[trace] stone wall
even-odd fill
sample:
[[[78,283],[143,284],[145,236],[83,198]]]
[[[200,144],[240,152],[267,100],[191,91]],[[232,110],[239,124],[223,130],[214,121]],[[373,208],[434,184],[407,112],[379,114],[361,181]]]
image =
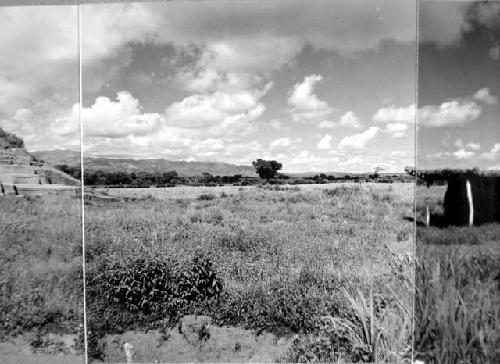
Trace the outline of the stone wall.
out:
[[[0,165],[13,165],[11,164],[20,165],[30,165],[32,157],[28,154],[24,148],[9,148],[5,149],[0,147]]]
[[[44,165],[39,169],[38,173],[44,182],[48,184],[57,184],[73,186],[80,186],[80,181],[48,165]]]

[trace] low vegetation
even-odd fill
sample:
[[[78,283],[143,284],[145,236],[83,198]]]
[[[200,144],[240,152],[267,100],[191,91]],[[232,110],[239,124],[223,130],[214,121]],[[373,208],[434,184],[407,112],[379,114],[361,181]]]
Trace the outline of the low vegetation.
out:
[[[500,229],[498,224],[486,224],[481,226],[467,227],[429,227],[419,226],[416,231],[417,253],[415,292],[415,355],[427,363],[500,363],[500,267],[498,263],[500,259]],[[445,190],[442,186],[433,186],[428,189],[421,188],[417,189],[417,210],[429,203],[431,212],[439,217],[442,213],[442,201]]]
[[[42,199],[34,198],[27,199],[9,198],[0,198],[0,274],[0,340],[16,335],[34,332],[40,333],[78,333],[79,327],[83,322],[83,292],[81,242],[81,221],[79,207],[79,200],[71,198]]]
[[[87,303],[91,340],[91,353],[94,358],[103,358],[102,338],[105,334],[118,333],[128,329],[166,329],[176,324],[182,315],[199,314],[211,316],[214,323],[298,335],[284,361],[327,361],[340,358],[361,362],[398,360],[409,355],[411,336],[412,259],[402,252],[412,248],[404,238],[411,236],[412,224],[402,219],[404,215],[411,212],[411,184],[381,185],[344,184],[318,188],[276,186],[243,189],[219,187],[211,193],[176,194],[176,189],[164,189],[161,197],[130,201],[94,203],[86,206],[86,241],[88,269]],[[124,190],[113,190],[113,194],[128,193]],[[387,245],[396,246],[398,253]]]
[[[105,171],[97,169],[86,169],[84,175],[84,185],[89,186],[104,186],[112,188],[141,187],[173,187],[182,185],[196,187],[204,186],[212,187],[232,185],[237,186],[253,186],[265,183],[274,185],[295,184],[324,184],[334,182],[376,182],[380,183],[413,182],[413,177],[397,174],[384,176],[370,173],[357,175],[347,175],[340,176],[328,175],[323,173],[312,176],[296,177],[290,177],[286,175],[277,173],[277,165],[272,164],[269,168],[265,165],[256,165],[261,176],[250,177],[239,174],[222,176],[205,173],[195,176],[180,175],[174,170],[163,172],[150,172],[140,171],[136,172],[116,171]],[[80,166],[73,166],[62,164],[55,167],[61,171],[77,179],[81,178]]]

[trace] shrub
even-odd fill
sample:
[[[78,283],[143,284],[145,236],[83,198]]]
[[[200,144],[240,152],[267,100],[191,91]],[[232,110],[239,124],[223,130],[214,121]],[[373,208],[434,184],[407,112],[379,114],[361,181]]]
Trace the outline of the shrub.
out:
[[[122,311],[122,314],[105,318],[111,321],[108,329],[115,331],[130,325],[129,318],[123,316],[138,315],[131,320],[147,325],[161,317],[170,317],[174,319],[192,304],[218,296],[222,291],[222,281],[217,277],[210,259],[197,254],[189,264],[182,264],[169,258],[161,257],[146,257],[140,256],[127,259],[111,259],[102,263],[99,268],[88,272],[88,298],[91,309],[98,322],[104,316],[111,316],[110,312]]]
[[[202,201],[210,201],[215,199],[217,197],[213,194],[200,194],[202,195],[198,196],[197,200]]]

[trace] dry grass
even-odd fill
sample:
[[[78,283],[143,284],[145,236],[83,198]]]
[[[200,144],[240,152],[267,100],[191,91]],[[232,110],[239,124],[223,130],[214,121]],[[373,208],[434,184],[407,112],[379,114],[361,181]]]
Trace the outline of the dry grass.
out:
[[[499,292],[500,264],[500,224],[487,224],[482,226],[436,228],[438,227],[418,227],[416,236],[417,252],[415,310],[415,350],[417,358],[421,358],[427,363],[500,363],[500,297]],[[446,186],[434,186],[430,188],[418,187],[416,196],[417,206],[421,212],[426,204],[430,205],[431,213],[440,214],[444,213],[442,205]]]
[[[33,330],[74,333],[82,322],[82,303],[83,293],[81,247],[81,223],[78,199],[47,197],[44,199],[0,198],[0,337],[27,332]]]
[[[125,261],[138,256],[168,257],[184,263],[200,252],[212,258],[217,275],[224,281],[223,300],[202,309],[220,323],[272,330],[296,331],[303,337],[322,337],[343,342],[348,337],[331,336],[320,322],[322,317],[329,316],[351,322],[357,334],[367,319],[373,327],[378,338],[359,334],[343,347],[343,355],[366,355],[387,361],[403,356],[408,347],[410,338],[411,262],[400,262],[401,253],[393,254],[387,246],[404,245],[411,249],[407,241],[412,233],[412,224],[402,218],[412,212],[413,184],[375,185],[377,184],[347,184],[270,188],[247,187],[183,188],[109,190],[113,194],[134,194],[138,197],[151,193],[159,198],[147,201],[117,202],[87,206],[86,214],[87,258],[90,270],[104,260]],[[312,353],[316,348],[302,340],[293,347],[289,359],[300,360],[293,354],[303,349]],[[319,355],[323,360],[335,353],[327,345]],[[359,301],[378,309],[369,312],[359,311]]]

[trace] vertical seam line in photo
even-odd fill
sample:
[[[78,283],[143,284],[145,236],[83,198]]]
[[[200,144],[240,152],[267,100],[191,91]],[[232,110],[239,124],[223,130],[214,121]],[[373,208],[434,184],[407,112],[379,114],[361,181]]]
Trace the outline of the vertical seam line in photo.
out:
[[[88,364],[88,339],[86,303],[86,278],[85,255],[85,222],[84,199],[84,183],[83,140],[82,104],[83,97],[82,96],[82,48],[81,13],[81,5],[77,4],[78,26],[78,62],[79,84],[79,106],[78,113],[79,117],[80,139],[80,178],[81,194],[80,198],[81,206],[81,226],[82,248],[82,253],[83,295],[83,316],[84,354],[84,363]]]
[[[415,64],[415,105],[414,142],[414,159],[415,173],[414,180],[413,209],[414,218],[413,219],[413,292],[412,303],[411,346],[411,362],[415,363],[415,306],[417,291],[416,281],[417,267],[417,225],[416,221],[417,217],[417,211],[416,207],[417,197],[418,155],[418,101],[419,65],[419,18],[420,0],[416,0],[415,3],[416,15],[415,13],[416,27]]]

